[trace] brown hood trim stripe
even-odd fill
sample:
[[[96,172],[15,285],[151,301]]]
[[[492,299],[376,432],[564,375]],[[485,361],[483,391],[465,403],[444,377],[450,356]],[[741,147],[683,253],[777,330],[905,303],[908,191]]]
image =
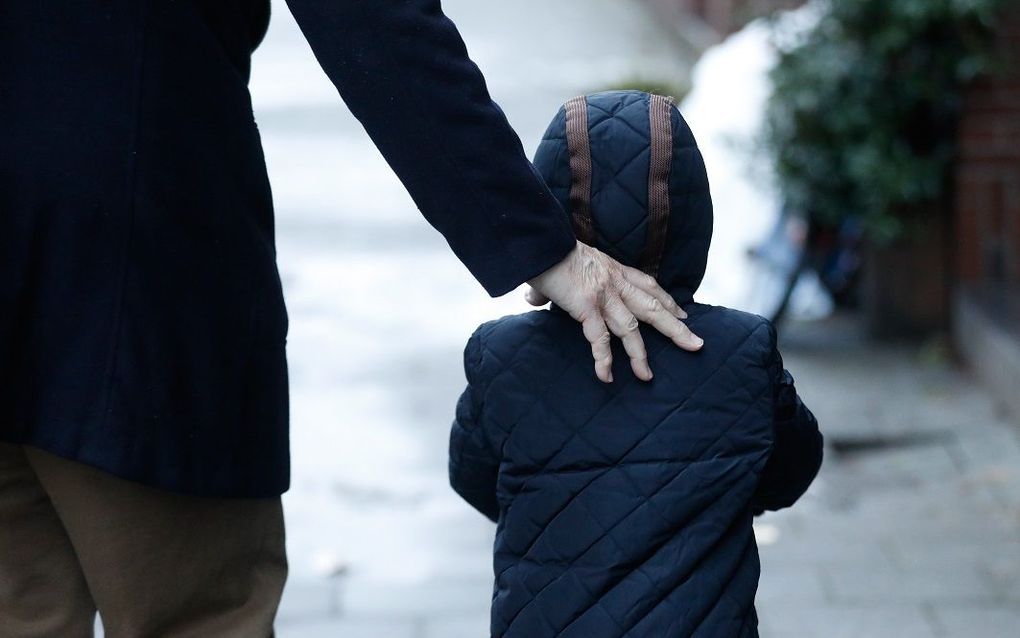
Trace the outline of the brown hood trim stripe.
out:
[[[593,247],[596,241],[591,209],[592,163],[588,126],[587,99],[583,95],[572,98],[565,104],[566,118],[566,135],[572,181],[570,197],[572,223],[578,240]]]
[[[650,142],[650,158],[648,204],[648,224],[645,251],[642,258],[641,269],[653,277],[657,276],[668,230],[670,212],[669,181],[673,155],[672,132],[672,109],[675,103],[672,98],[651,94],[649,102]]]

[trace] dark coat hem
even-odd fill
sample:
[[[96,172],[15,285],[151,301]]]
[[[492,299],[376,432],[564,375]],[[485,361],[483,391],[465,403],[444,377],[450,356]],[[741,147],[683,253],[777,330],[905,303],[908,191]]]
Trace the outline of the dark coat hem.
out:
[[[35,448],[67,460],[83,464],[121,479],[149,487],[189,496],[204,498],[257,499],[279,497],[290,489],[289,470],[274,481],[268,481],[263,477],[247,486],[237,485],[236,479],[230,485],[210,483],[204,475],[193,481],[175,481],[168,478],[165,473],[152,468],[146,469],[137,464],[121,463],[104,456],[92,455],[82,448],[69,445],[62,441],[45,441],[36,436],[18,437],[4,433],[1,442]]]

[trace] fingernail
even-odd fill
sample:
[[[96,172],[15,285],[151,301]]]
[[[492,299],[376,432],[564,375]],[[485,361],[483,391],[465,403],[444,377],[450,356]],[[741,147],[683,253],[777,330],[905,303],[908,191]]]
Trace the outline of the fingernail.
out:
[[[611,372],[608,375],[608,382],[611,383],[613,382],[613,376]]]
[[[696,346],[700,348],[704,345],[704,341],[702,338],[695,336],[693,341]]]

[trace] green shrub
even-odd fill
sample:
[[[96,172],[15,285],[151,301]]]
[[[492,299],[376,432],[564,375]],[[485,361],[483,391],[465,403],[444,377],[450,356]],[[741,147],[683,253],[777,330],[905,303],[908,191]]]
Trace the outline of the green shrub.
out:
[[[833,0],[826,5],[818,25],[783,52],[772,74],[774,88],[767,109],[764,139],[776,163],[781,190],[790,205],[832,223],[853,215],[863,220],[871,238],[881,242],[893,239],[912,223],[933,210],[932,204],[947,196],[948,175],[956,152],[956,124],[966,83],[990,69],[995,20],[1004,0]]]

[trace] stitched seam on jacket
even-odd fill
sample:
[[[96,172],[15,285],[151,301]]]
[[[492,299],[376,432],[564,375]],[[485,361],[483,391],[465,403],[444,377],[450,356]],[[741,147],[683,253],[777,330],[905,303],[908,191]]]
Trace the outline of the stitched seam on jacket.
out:
[[[607,530],[579,555],[572,563],[584,556],[587,552],[605,536],[609,534],[641,507],[650,503],[655,496],[677,479],[681,477],[690,465],[684,468],[668,482],[656,490],[640,504],[631,510],[614,525]],[[755,405],[751,404],[713,440],[704,446],[704,450],[709,449],[723,437],[733,426],[741,421]],[[602,598],[610,592],[623,581],[626,575],[607,586],[601,596],[575,617],[573,622],[580,618],[597,605],[601,604]],[[691,520],[716,505],[716,501],[709,501],[705,506],[688,516],[687,521]],[[661,548],[672,539],[668,538],[661,543],[655,546],[641,565],[645,564],[655,556]],[[669,591],[673,591],[689,579],[690,574]],[[699,561],[704,559],[709,553],[706,552]],[[692,574],[696,566],[695,564],[692,568]]]
[[[645,253],[642,257],[642,270],[653,277],[657,276],[666,238],[671,210],[671,200],[669,191],[671,171],[673,160],[672,137],[672,113],[673,103],[671,99],[653,95],[649,101],[649,122],[651,138],[648,187],[649,229],[646,240]]]
[[[654,427],[649,430],[621,456],[622,460],[648,438],[646,437],[657,428],[659,424],[678,410],[683,408],[690,400],[694,396],[713,379],[718,372],[740,351],[751,337],[758,332],[761,324],[748,333],[745,337],[710,374],[708,374],[703,382],[697,386],[681,404],[664,418],[660,420]],[[612,468],[611,467],[604,470],[581,487],[548,519],[544,529],[531,542],[521,555],[526,555],[530,553],[542,537],[549,524],[553,521],[587,488]],[[612,526],[601,535],[578,556],[575,561],[586,554],[594,544],[598,542],[604,536],[609,533],[625,520],[638,509],[649,502],[654,496],[667,486],[671,484],[678,478],[683,475],[690,466],[689,465],[684,468],[672,479],[658,488],[655,492],[626,514],[616,524]],[[513,622],[531,603],[535,601],[537,596],[559,578],[552,581],[544,587],[538,593],[531,595],[531,600],[515,614],[508,624],[508,628]],[[732,425],[732,423],[703,448],[708,450],[725,434]],[[607,402],[594,416],[589,419],[576,430],[580,431],[582,429],[604,409],[611,402]],[[750,410],[754,406],[753,402],[734,422],[739,422]],[[556,458],[557,454],[550,459],[540,471],[544,471],[552,461]],[[511,565],[500,572],[497,577],[509,570],[513,566]],[[529,477],[522,486],[522,490],[526,487],[532,477]],[[564,448],[568,442],[577,436],[577,431],[564,444]],[[582,614],[587,612],[587,608]]]
[[[544,402],[546,397],[556,389],[551,383],[545,389],[511,425],[504,429],[504,433],[508,434],[539,405]],[[571,436],[564,442],[564,446],[576,437],[577,433],[611,404],[611,399],[606,401],[596,412],[572,432]],[[561,377],[572,368],[582,363],[578,360],[571,360],[557,376]],[[549,466],[562,452],[562,450],[548,459],[536,472],[544,472]],[[668,343],[656,351],[655,357],[667,348],[676,345]],[[636,377],[632,377],[618,392],[622,392],[624,388],[636,382]],[[509,369],[504,369],[497,376],[508,373]],[[530,477],[521,487],[526,488],[530,481]],[[562,422],[563,419],[553,414]],[[505,451],[506,441],[503,446]]]
[[[684,584],[689,581],[689,577],[682,580],[673,587],[633,623],[631,627],[634,628],[642,622],[664,603],[669,597]],[[710,608],[694,627],[691,633],[692,637],[711,614],[711,611],[718,605],[719,599],[715,604]],[[728,532],[743,520],[739,517],[735,517],[725,531]],[[718,537],[714,546],[727,537],[725,532]],[[711,553],[706,551],[700,558],[698,565]],[[694,572],[695,567],[691,573]]]
[[[560,450],[548,459],[521,484],[521,491],[525,491],[535,477],[546,472],[551,463],[557,459],[564,449],[588,424],[602,413],[613,402],[611,397],[594,414],[579,425],[563,443]],[[748,332],[745,337],[706,377],[703,381],[692,390],[687,398],[675,409],[663,417],[660,422],[664,420],[680,409],[684,408],[693,396],[703,388],[744,346],[763,324],[760,324]],[[505,457],[505,448],[512,430],[540,404],[544,402],[547,395],[556,388],[552,385],[547,385],[545,389],[511,425],[505,428],[494,421],[504,432],[507,437],[501,447],[501,458]],[[649,358],[656,357],[670,347],[676,347],[671,343],[666,343]],[[580,363],[575,360],[570,362],[557,377],[561,377],[569,370]],[[493,379],[511,371],[508,367],[502,365],[503,369]],[[618,392],[623,392],[626,387],[637,381],[633,377]],[[537,540],[532,543],[524,553],[528,552]],[[643,437],[634,445],[638,445],[643,441]],[[645,436],[655,429],[654,427]],[[564,420],[557,416],[560,421]]]
[[[569,194],[570,214],[575,232],[579,240],[589,245],[595,245],[596,235],[591,205],[593,195],[592,190],[592,154],[588,127],[587,106],[587,99],[582,95],[571,99],[566,103],[565,126],[568,150],[568,162],[571,174],[571,185]]]

